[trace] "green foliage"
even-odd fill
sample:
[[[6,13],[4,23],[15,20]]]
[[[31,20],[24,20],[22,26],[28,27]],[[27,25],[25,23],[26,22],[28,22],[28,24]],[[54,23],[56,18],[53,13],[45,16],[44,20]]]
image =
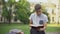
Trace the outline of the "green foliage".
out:
[[[10,15],[11,11],[8,11],[6,5],[5,7],[4,5],[3,10],[2,16],[9,21],[10,24],[11,21],[11,13]]]
[[[19,20],[21,20],[23,23],[28,23],[29,22],[29,15],[31,14],[29,10],[29,5],[28,2],[26,2],[25,0],[21,0],[19,3],[16,4],[17,12],[16,12],[16,15]],[[25,1],[25,2],[24,1]]]
[[[8,16],[8,12],[6,7],[3,7],[3,11],[2,16],[4,16],[6,18]]]
[[[9,20],[11,20],[12,15],[11,17],[11,11],[12,9],[8,11],[7,8],[8,6],[11,7],[14,5],[15,5],[15,8],[13,9],[17,9],[15,12],[16,18],[23,22],[24,23],[28,23],[29,21],[29,17],[31,13],[30,14],[30,10],[29,6],[30,6],[28,2],[25,0],[20,0],[19,2],[15,2],[15,0],[10,0],[6,3],[4,0],[3,4],[4,2],[3,6],[4,4],[3,11],[2,16],[3,16]]]
[[[9,9],[7,7],[11,8],[12,4],[11,3],[13,2],[10,1],[6,2],[3,0],[2,4],[3,2],[3,10],[2,15],[5,19],[3,20],[7,19],[7,22],[8,20],[10,24],[11,20],[11,16],[12,17],[11,13],[11,9],[7,10]]]

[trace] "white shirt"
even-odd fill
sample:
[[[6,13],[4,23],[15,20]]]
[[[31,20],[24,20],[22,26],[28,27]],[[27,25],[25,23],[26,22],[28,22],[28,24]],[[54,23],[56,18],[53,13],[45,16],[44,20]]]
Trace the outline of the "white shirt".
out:
[[[48,19],[47,16],[44,14],[43,13],[39,16],[36,15],[36,13],[32,13],[31,16],[29,17],[30,20],[32,20],[33,23],[33,25],[42,25],[43,23],[47,23],[48,22]],[[42,23],[42,24],[41,24]]]

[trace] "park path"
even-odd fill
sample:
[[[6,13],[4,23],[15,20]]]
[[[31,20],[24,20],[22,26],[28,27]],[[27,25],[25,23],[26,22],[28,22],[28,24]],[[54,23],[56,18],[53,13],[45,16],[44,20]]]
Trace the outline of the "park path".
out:
[[[45,34],[60,34],[60,32],[48,32]]]

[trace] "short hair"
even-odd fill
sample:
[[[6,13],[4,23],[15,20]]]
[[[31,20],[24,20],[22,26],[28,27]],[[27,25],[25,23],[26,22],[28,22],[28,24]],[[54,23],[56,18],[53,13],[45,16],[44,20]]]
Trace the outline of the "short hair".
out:
[[[41,9],[41,5],[40,4],[36,4],[34,8],[36,9],[34,10],[38,10]]]

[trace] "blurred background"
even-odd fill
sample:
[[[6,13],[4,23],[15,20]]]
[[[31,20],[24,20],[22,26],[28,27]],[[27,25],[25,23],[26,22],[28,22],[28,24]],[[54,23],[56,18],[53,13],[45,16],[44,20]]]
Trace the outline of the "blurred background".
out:
[[[30,33],[29,30],[30,29],[28,23],[29,25],[29,16],[32,15],[30,14],[34,12],[34,7],[37,3],[38,4],[42,5],[42,9],[43,13],[47,15],[48,17],[49,22],[48,20],[48,26],[46,30],[46,32],[60,32],[60,0],[0,0],[0,34],[6,34],[10,29],[14,29],[15,28],[23,30],[23,31],[25,34],[29,34]]]

